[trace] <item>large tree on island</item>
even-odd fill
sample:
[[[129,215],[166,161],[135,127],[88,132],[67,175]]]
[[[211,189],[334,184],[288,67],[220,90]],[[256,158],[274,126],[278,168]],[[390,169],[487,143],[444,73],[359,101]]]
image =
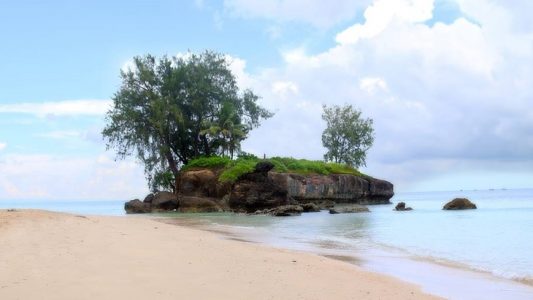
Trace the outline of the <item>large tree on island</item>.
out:
[[[232,154],[240,149],[240,142],[246,138],[249,131],[260,125],[260,120],[271,117],[272,113],[257,104],[259,97],[250,90],[240,91],[235,78],[229,68],[229,62],[225,56],[211,51],[207,51],[200,54],[190,53],[184,56],[169,57],[165,56],[158,59],[151,55],[133,58],[133,67],[121,71],[122,85],[112,98],[114,107],[107,113],[106,120],[107,124],[102,133],[109,149],[116,149],[119,160],[133,154],[144,164],[145,172],[151,189],[172,188],[176,193],[180,167],[193,158],[200,156]]]
[[[326,123],[326,128],[323,132],[322,137],[323,146],[328,150],[324,157],[325,161],[332,161],[336,163],[343,163],[353,167],[366,166],[366,154],[374,142],[373,120],[369,118],[364,120],[361,116],[361,112],[350,105],[339,106],[335,105],[329,107],[323,104],[323,111],[322,118]]]

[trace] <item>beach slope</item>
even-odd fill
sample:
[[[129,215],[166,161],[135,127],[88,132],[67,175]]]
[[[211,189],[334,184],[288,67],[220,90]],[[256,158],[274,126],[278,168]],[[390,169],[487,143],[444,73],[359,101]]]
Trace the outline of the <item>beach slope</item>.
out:
[[[311,254],[288,251],[254,244],[224,239],[213,233],[158,222],[145,217],[124,217],[80,216],[35,210],[20,210],[12,212],[0,209],[0,299],[435,299],[432,295],[424,294],[418,287],[387,276],[368,272],[350,264]]]

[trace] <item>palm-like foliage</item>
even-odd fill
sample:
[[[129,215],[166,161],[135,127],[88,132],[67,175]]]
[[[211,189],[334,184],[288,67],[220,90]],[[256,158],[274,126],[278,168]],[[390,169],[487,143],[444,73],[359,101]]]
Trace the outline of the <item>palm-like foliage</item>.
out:
[[[234,76],[229,69],[229,63],[223,55],[211,52],[205,52],[199,55],[194,54],[178,57],[157,59],[150,55],[134,58],[134,68],[121,73],[122,85],[113,98],[114,105],[107,115],[107,124],[103,131],[103,136],[107,141],[108,148],[116,148],[119,159],[134,154],[144,164],[147,177],[152,189],[178,187],[168,182],[177,182],[180,166],[186,163],[193,158],[205,155],[226,154],[232,156],[240,147],[240,143],[251,129],[258,126],[260,119],[269,118],[272,114],[257,104],[258,97],[249,90],[241,92],[238,87]]]

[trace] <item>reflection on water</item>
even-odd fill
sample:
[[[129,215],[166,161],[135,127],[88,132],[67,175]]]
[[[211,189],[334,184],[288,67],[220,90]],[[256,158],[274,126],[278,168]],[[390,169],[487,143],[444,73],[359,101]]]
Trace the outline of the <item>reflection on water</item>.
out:
[[[230,231],[236,232],[246,239],[286,248],[337,255],[359,256],[363,253],[382,251],[399,255],[411,255],[465,266],[475,269],[490,272],[494,275],[528,282],[533,276],[533,258],[529,253],[533,246],[533,207],[533,190],[499,190],[493,191],[448,192],[398,194],[392,201],[404,201],[415,210],[407,212],[395,212],[392,205],[382,205],[370,206],[371,213],[363,213],[330,215],[327,211],[303,214],[302,216],[279,218],[267,216],[251,216],[225,213],[192,215],[176,214],[171,216],[190,222],[201,222],[205,225],[218,228],[230,227]],[[455,197],[467,197],[477,204],[479,210],[459,211],[443,211],[441,206]]]

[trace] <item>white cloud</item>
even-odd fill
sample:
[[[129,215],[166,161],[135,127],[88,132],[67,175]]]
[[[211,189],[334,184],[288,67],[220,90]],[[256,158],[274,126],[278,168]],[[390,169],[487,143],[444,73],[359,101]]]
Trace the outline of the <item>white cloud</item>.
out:
[[[66,100],[68,101],[46,102],[37,103],[37,102],[6,104],[0,104],[0,113],[15,113],[36,115],[40,117],[51,116],[74,116],[87,115],[98,116],[103,115],[112,107],[112,100]]]
[[[254,84],[253,80],[250,76],[246,71],[246,61],[240,58],[231,56],[229,55],[225,55],[226,62],[229,62],[229,68],[234,76],[236,77],[237,85],[238,83],[239,88],[244,89],[250,88]]]
[[[298,86],[293,82],[289,81],[277,81],[272,83],[272,92],[280,97],[285,98],[292,95],[298,94],[299,90]]]
[[[6,148],[7,146],[7,144],[5,143],[0,143],[0,151]]]
[[[373,4],[366,9],[364,15],[366,20],[364,24],[355,24],[337,35],[336,41],[341,44],[354,44],[361,39],[365,39],[372,38],[383,32],[393,21],[416,23],[426,21],[431,19],[434,6],[434,0],[376,0]]]
[[[328,28],[341,22],[349,20],[355,17],[359,10],[367,4],[370,0],[359,0],[355,1],[351,0],[322,1],[318,0],[273,0],[269,1],[255,0],[224,0],[224,6],[227,11],[240,17],[249,18],[261,18],[284,22],[297,22],[309,24],[319,28]]]
[[[384,79],[377,77],[364,77],[366,78],[362,78],[359,82],[359,87],[370,95],[374,95],[376,92],[381,91],[387,91],[387,85]]]
[[[101,154],[94,157],[63,157],[47,155],[6,155],[0,158],[0,199],[39,199],[62,200],[103,200],[107,199],[122,200],[130,200],[123,197],[142,197],[148,192],[141,167],[132,161],[123,161],[115,162],[105,154]]]
[[[367,10],[364,22],[351,26],[337,37],[338,44],[323,52],[311,55],[302,47],[282,53],[285,60],[285,66],[251,76],[254,90],[264,97],[263,104],[278,113],[252,133],[244,145],[244,150],[269,155],[286,155],[319,159],[324,152],[320,138],[324,125],[320,118],[320,104],[352,104],[362,109],[364,117],[373,117],[376,131],[376,143],[369,153],[367,173],[389,179],[405,190],[423,178],[458,172],[482,173],[487,168],[509,172],[533,165],[533,36],[533,25],[527,30],[516,25],[518,20],[526,20],[524,12],[505,1],[476,0],[459,2],[464,16],[448,24],[440,23],[429,25],[423,22],[432,19],[433,1],[394,1],[376,0]],[[298,87],[298,93],[287,94],[287,101],[281,101],[273,87],[281,79]]]

